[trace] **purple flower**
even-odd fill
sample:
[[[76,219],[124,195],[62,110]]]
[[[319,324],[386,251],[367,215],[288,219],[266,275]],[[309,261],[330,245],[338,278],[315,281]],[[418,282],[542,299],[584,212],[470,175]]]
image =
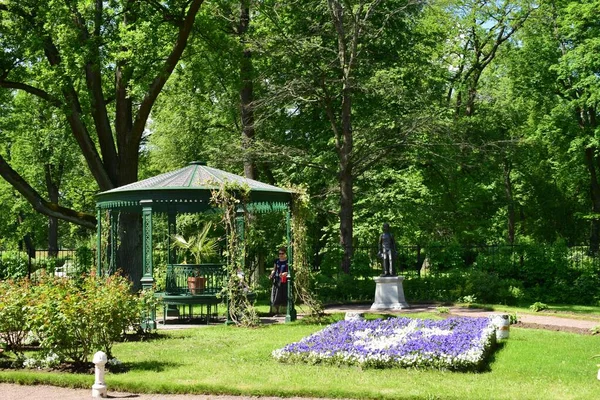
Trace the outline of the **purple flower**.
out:
[[[283,348],[273,351],[273,356],[283,362],[291,362],[324,363],[358,365],[365,367],[430,367],[456,370],[475,369],[481,365],[495,342],[495,328],[488,318],[477,318],[459,317],[440,320],[414,319],[400,317],[382,320],[340,321]]]

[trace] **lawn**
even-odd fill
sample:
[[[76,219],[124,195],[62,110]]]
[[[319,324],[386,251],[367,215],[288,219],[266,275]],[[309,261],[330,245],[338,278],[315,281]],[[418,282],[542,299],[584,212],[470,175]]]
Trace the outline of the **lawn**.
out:
[[[271,356],[272,351],[321,329],[323,326],[299,323],[270,325],[252,329],[223,326],[198,327],[179,331],[161,332],[158,338],[147,342],[118,343],[114,348],[115,356],[130,368],[126,373],[107,373],[106,380],[109,389],[133,392],[235,394],[273,396],[301,396],[378,399],[592,399],[600,398],[600,381],[596,380],[597,368],[593,355],[600,353],[600,337],[557,332],[512,328],[509,339],[499,348],[485,372],[472,373],[408,369],[362,369],[355,367],[277,363]],[[89,388],[93,382],[93,376],[53,372],[0,370],[0,382],[42,383],[64,386]],[[431,315],[417,315],[423,318]]]

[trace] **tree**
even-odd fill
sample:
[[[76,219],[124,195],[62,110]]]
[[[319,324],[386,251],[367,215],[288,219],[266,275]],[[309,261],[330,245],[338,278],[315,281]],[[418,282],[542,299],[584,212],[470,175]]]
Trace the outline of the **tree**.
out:
[[[140,146],[152,107],[182,55],[193,28],[203,0],[175,0],[162,3],[151,1],[133,1],[95,2],[77,1],[61,3],[51,2],[6,0],[0,3],[0,87],[15,91],[23,91],[44,101],[61,112],[100,190],[107,190],[136,181],[138,176]],[[0,174],[23,195],[27,198],[37,211],[91,228],[95,226],[95,217],[47,201],[4,160],[0,157]],[[127,258],[139,253],[139,220],[137,216],[125,215],[120,219],[121,265],[136,285],[141,275],[141,264]]]
[[[290,129],[291,123],[279,139],[273,138],[277,142],[293,142],[296,147],[303,150],[311,147],[313,140],[321,154],[313,156],[313,160],[304,159],[303,166],[313,166],[336,178],[338,190],[339,241],[343,251],[341,270],[349,272],[353,253],[354,191],[355,179],[391,152],[400,148],[419,120],[409,121],[407,115],[414,111],[403,96],[399,101],[408,108],[391,110],[377,96],[381,83],[387,79],[400,81],[401,62],[405,61],[411,45],[412,18],[419,11],[419,4],[411,1],[355,1],[345,2],[330,0],[325,1],[264,3],[254,21],[261,27],[261,36],[256,39],[262,55],[278,60],[276,65],[271,65],[264,79],[266,92],[258,103],[258,108],[268,109],[270,115],[289,120],[303,119],[305,123]],[[316,158],[327,159],[327,163],[315,163]],[[288,169],[298,168],[297,163]]]

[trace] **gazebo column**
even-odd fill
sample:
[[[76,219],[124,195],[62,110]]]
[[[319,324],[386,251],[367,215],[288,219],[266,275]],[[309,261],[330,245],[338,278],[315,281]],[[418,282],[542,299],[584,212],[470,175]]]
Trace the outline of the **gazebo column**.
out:
[[[111,209],[109,216],[110,224],[109,239],[110,243],[109,248],[110,253],[108,254],[109,258],[108,274],[114,274],[117,270],[117,247],[118,225],[118,213]]]
[[[101,207],[96,207],[97,223],[97,240],[96,255],[96,259],[97,265],[96,263],[97,276],[102,276],[102,211]]]
[[[293,251],[291,231],[291,212],[289,206],[286,213],[286,229],[287,243],[288,265],[288,280],[287,291],[288,289],[287,298],[286,316],[285,321],[290,322],[297,320],[297,314],[295,309],[294,300],[294,293],[293,289],[295,276],[293,270]]]
[[[172,245],[172,239],[176,232],[176,211],[172,210],[168,210],[168,228],[167,249],[168,255],[167,259],[169,264],[177,264],[177,254],[176,250]]]
[[[142,265],[143,275],[141,281],[143,291],[152,290],[154,282],[153,275],[153,257],[152,252],[153,248],[152,241],[152,200],[143,200],[139,202],[142,206],[142,251],[143,249]],[[143,316],[142,326],[149,328],[155,329],[157,328],[155,315],[157,310],[151,310],[150,315]]]
[[[142,267],[143,275],[141,281],[143,290],[152,289],[154,283],[153,274],[153,257],[152,252],[153,248],[152,239],[152,200],[144,200],[139,202],[142,206],[142,249],[143,253],[142,262]]]
[[[177,250],[172,244],[173,236],[176,235],[177,229],[176,231],[177,225],[176,221],[177,211],[173,208],[169,208],[167,212],[168,235],[167,240],[167,264],[174,265],[172,264],[177,264]],[[177,305],[173,304],[167,304],[167,316],[179,316],[179,310]],[[167,272],[171,267],[172,266],[167,266]],[[168,277],[168,271],[167,274]]]

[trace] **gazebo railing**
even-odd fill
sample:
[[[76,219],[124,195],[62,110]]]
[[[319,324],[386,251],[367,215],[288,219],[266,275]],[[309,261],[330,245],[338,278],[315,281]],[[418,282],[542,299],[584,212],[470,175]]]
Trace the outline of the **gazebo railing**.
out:
[[[227,281],[227,273],[223,264],[167,264],[166,282],[165,291],[170,294],[189,295],[215,295],[221,292]]]

